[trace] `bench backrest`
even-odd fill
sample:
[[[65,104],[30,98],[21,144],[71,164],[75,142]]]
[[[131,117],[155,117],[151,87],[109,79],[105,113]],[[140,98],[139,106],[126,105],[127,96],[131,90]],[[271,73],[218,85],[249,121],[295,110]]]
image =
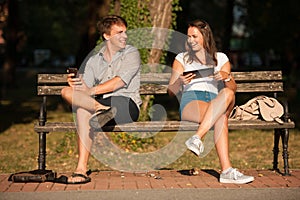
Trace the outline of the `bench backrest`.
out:
[[[237,92],[283,92],[283,88],[282,71],[252,71],[250,72],[231,72],[237,83]],[[141,74],[141,83],[140,92],[142,95],[151,94],[166,94],[169,80],[171,73],[148,73],[146,74]],[[67,74],[38,74],[37,81],[37,95],[61,95],[61,89],[67,85],[66,78],[67,80]]]

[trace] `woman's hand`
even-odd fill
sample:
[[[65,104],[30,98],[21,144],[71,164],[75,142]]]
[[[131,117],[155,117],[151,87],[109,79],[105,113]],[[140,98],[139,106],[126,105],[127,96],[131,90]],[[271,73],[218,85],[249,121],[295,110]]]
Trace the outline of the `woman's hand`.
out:
[[[185,75],[180,75],[180,77],[179,78],[184,85],[189,84],[191,81],[196,75],[193,73],[189,73]]]
[[[213,77],[215,80],[223,81],[229,78],[230,78],[230,74],[228,72],[222,71],[219,71],[215,72],[215,73]]]
[[[235,81],[233,77],[234,76],[232,76],[227,72],[223,71],[219,71],[214,74],[214,79],[221,81],[223,81],[225,85],[225,87],[229,88],[230,89],[235,93],[237,89],[237,86]]]

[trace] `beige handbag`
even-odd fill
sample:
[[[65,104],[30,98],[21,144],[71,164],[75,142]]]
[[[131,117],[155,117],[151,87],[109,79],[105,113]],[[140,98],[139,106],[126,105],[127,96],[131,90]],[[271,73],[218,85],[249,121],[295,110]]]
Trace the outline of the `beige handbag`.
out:
[[[235,107],[230,114],[229,118],[231,119],[242,120],[252,120],[257,119],[261,117],[263,120],[268,121],[275,121],[279,123],[279,124],[283,124],[283,122],[280,118],[284,113],[284,111],[283,106],[279,103],[277,99],[270,97],[265,96],[261,95],[263,96],[258,96],[251,99],[246,103],[243,105],[239,106],[235,106]]]

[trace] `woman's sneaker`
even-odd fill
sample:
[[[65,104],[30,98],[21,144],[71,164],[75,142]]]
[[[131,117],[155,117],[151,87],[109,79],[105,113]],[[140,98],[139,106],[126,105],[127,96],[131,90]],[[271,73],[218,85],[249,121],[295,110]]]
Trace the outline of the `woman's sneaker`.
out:
[[[188,149],[198,156],[200,156],[201,152],[202,154],[204,150],[204,146],[199,136],[197,135],[195,135],[193,136],[186,141],[185,143]]]
[[[222,173],[220,175],[220,180],[218,180],[222,183],[226,183],[243,184],[248,183],[253,181],[254,179],[254,177],[252,176],[248,176],[243,174],[236,169],[232,168],[231,168],[226,171],[228,172]]]

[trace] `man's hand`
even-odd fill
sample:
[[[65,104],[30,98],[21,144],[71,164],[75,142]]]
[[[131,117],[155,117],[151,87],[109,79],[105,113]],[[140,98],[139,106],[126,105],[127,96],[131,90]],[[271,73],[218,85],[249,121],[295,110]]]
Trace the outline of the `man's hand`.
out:
[[[81,85],[82,84],[82,80],[81,77],[79,77],[71,78],[75,75],[73,73],[69,73],[71,74],[68,74],[67,81],[68,83],[71,87],[75,87],[77,85]]]
[[[73,74],[69,74],[67,80],[68,83],[74,90],[83,92],[90,96],[94,95],[94,91],[93,87],[91,88],[88,87],[82,79],[82,75],[79,75],[79,77],[73,78],[72,77]]]

